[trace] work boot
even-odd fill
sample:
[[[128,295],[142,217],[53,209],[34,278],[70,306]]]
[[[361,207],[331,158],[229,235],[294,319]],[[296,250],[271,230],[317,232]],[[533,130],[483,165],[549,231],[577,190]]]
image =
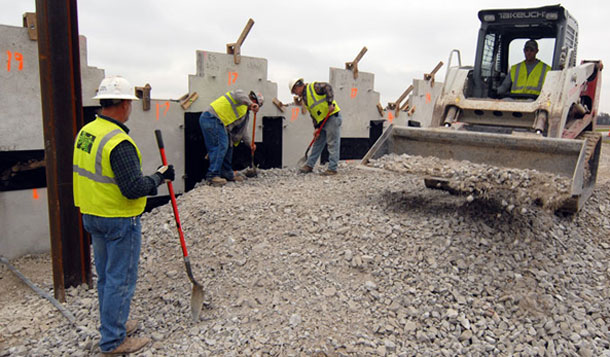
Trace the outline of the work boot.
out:
[[[322,171],[321,175],[326,176],[332,176],[337,175],[337,171],[335,170],[327,170],[323,172]]]
[[[305,165],[299,169],[299,172],[304,174],[311,173],[313,170],[313,168],[308,165]]]
[[[207,183],[212,186],[217,187],[225,185],[227,182],[227,180],[219,176],[215,176],[210,179],[207,180]]]
[[[142,338],[126,337],[124,341],[117,347],[113,350],[108,352],[102,352],[102,355],[106,356],[107,355],[122,355],[136,352],[140,350],[144,347],[150,342],[150,338]]]
[[[129,335],[136,331],[138,329],[139,321],[137,320],[128,320],[125,325],[126,333],[126,335]]]

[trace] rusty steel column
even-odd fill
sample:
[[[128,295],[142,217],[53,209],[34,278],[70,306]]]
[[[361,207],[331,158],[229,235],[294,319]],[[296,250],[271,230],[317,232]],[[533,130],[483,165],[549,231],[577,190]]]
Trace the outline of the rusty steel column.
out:
[[[39,65],[41,92],[49,215],[49,221],[55,298],[60,301],[65,301],[65,288],[91,282],[90,252],[89,237],[84,232],[80,215],[73,202],[72,181],[72,159],[74,138],[83,124],[77,8],[76,0],[36,0],[36,7],[38,34]]]

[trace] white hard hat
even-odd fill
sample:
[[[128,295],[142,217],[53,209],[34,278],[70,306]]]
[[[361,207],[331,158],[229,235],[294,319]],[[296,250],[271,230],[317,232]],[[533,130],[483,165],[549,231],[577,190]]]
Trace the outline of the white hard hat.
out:
[[[134,88],[127,80],[120,76],[112,76],[104,78],[101,82],[96,95],[91,99],[116,99],[135,100],[139,99],[133,94],[135,93]]]
[[[291,93],[292,93],[294,86],[299,82],[303,83],[304,81],[304,79],[302,78],[298,78],[291,80],[289,83],[289,89]]]

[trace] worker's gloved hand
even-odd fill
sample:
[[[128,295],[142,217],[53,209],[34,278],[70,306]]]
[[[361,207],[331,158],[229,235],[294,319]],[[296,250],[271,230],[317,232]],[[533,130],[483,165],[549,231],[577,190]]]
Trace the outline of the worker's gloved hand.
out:
[[[173,181],[175,178],[175,173],[173,165],[169,164],[171,165],[163,165],[159,167],[155,173],[159,175],[163,180],[165,182]]]

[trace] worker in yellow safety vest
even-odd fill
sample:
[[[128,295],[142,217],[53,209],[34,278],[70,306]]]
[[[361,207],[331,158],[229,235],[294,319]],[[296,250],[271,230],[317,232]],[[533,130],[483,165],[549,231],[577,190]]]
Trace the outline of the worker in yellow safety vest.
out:
[[[311,154],[304,165],[298,171],[305,174],[311,173],[325,146],[328,146],[329,160],[327,170],[323,171],[321,175],[336,175],[340,156],[341,127],[342,119],[339,106],[334,99],[334,95],[332,87],[329,83],[321,82],[304,83],[303,78],[298,78],[289,82],[289,88],[292,94],[296,95],[304,102],[313,121],[314,127],[318,133],[311,149]]]
[[[536,97],[540,94],[547,72],[551,69],[548,65],[536,58],[538,51],[538,43],[534,40],[528,40],[524,46],[524,50],[525,60],[512,66],[510,71],[510,75],[507,75],[504,81],[498,89],[498,94],[504,94],[510,89],[510,94],[523,95],[528,95],[532,97]]]
[[[100,100],[101,111],[94,120],[83,127],[77,135],[74,146],[73,165],[73,192],[75,205],[81,209],[84,227],[91,235],[95,261],[100,319],[100,348],[103,354],[125,354],[138,351],[151,341],[147,338],[126,337],[136,330],[139,323],[135,320],[128,320],[131,300],[135,290],[141,241],[140,215],[145,209],[147,195],[156,195],[158,186],[166,181],[173,180],[175,175],[172,165],[162,166],[151,176],[143,176],[141,169],[141,154],[136,144],[128,134],[129,130],[124,124],[130,117],[132,100],[139,100],[134,94],[134,88],[121,76],[103,78],[95,98]]]
[[[254,138],[249,138],[246,132],[250,111],[258,112],[264,101],[262,94],[251,91],[248,95],[241,88],[227,92],[213,101],[210,105],[200,116],[199,122],[203,135],[209,161],[209,166],[206,175],[206,182],[213,186],[223,186],[229,181],[244,181],[244,176],[235,174],[232,167],[233,147],[243,141],[248,147]]]

